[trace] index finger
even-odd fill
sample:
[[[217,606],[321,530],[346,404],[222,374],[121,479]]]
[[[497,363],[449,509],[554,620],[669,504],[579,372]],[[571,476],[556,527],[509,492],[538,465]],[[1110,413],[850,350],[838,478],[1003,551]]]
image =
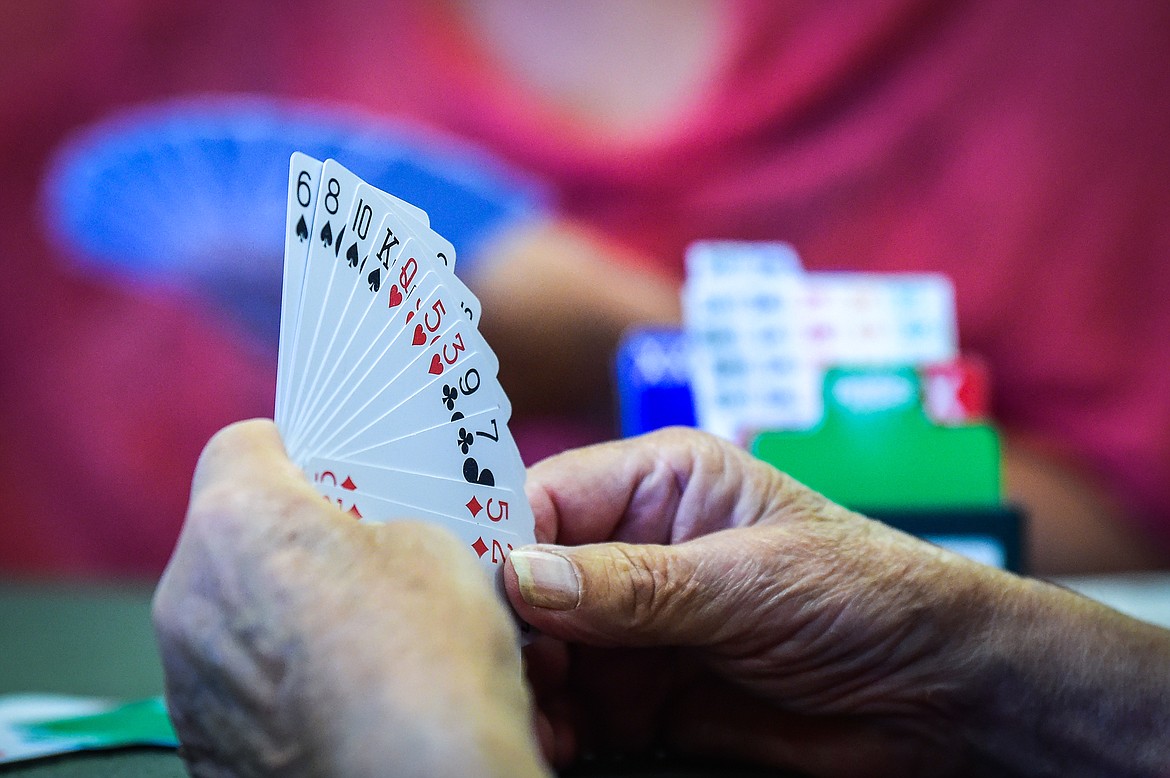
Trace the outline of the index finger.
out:
[[[614,540],[631,543],[673,544],[723,529],[754,524],[777,510],[795,481],[726,441],[692,429],[672,428],[617,442],[599,444],[554,456],[529,469],[526,491],[534,512],[537,537],[543,542],[576,545]]]

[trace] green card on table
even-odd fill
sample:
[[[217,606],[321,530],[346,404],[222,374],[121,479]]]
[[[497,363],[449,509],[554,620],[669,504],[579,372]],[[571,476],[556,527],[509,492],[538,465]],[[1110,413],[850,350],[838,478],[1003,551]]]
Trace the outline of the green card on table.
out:
[[[867,509],[964,508],[1000,505],[1000,448],[996,429],[983,422],[941,426],[928,418],[923,406],[921,375],[911,367],[888,370],[831,370],[825,375],[825,412],[820,425],[808,430],[763,432],[754,438],[751,448],[755,455],[831,499],[849,507]]]

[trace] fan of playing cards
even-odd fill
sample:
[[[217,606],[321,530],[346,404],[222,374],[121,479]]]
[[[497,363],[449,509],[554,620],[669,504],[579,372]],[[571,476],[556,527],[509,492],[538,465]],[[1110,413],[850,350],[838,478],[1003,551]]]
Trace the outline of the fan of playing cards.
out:
[[[427,213],[368,184],[333,160],[321,162],[296,152],[290,165],[275,418],[290,456],[328,500],[362,521],[410,518],[431,521],[448,528],[495,575],[512,547],[534,542],[532,513],[523,491],[525,469],[507,427],[511,407],[497,380],[497,359],[478,331],[480,304],[453,272],[456,256],[452,245],[430,228]]]

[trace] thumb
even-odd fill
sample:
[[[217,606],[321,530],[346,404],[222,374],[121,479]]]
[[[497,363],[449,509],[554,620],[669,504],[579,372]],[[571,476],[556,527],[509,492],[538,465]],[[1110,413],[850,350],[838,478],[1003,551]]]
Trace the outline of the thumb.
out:
[[[573,547],[540,545],[518,548],[510,554],[505,574],[505,588],[519,616],[538,629],[560,639],[597,645],[649,646],[654,645],[711,645],[725,640],[743,619],[737,615],[752,598],[735,579],[742,576],[734,556],[727,554],[718,534],[674,546],[607,543]],[[734,590],[736,597],[725,596]]]

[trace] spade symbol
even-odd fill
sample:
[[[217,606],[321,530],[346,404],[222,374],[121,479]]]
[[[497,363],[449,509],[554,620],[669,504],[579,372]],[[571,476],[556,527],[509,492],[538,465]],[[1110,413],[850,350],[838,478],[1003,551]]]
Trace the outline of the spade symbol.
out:
[[[333,236],[330,222],[327,221],[320,232],[320,236],[324,246],[327,247],[331,246],[333,242]]]
[[[344,225],[336,237],[335,246],[335,257],[339,256],[341,247],[342,240],[345,233],[346,228]]]
[[[348,263],[350,267],[357,267],[359,260],[358,249],[355,241],[349,248],[346,255]]]
[[[463,467],[463,472],[465,480],[471,483],[489,487],[495,485],[494,476],[491,470],[486,468],[481,471],[476,460],[469,456],[465,461]]]
[[[296,227],[296,234],[302,243],[308,238],[308,228],[304,216],[302,215],[299,220]]]
[[[367,281],[372,292],[378,292],[380,288],[380,268],[375,268],[367,277]]]

